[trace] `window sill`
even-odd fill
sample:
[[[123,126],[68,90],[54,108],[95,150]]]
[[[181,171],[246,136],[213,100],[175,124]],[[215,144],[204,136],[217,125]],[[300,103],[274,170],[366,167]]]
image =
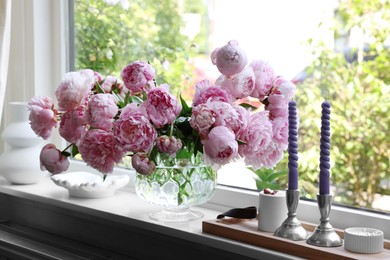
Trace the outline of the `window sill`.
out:
[[[112,197],[100,199],[82,199],[69,197],[67,190],[54,184],[48,176],[38,183],[33,185],[12,185],[5,183],[0,186],[0,202],[1,212],[0,217],[2,224],[20,226],[41,232],[45,232],[49,236],[56,236],[61,239],[65,238],[85,244],[113,252],[131,259],[160,258],[165,255],[175,259],[183,256],[187,259],[198,259],[203,256],[213,257],[217,259],[269,259],[283,259],[294,258],[289,255],[210,235],[202,232],[202,220],[214,219],[220,212],[209,208],[213,206],[207,203],[202,207],[193,207],[204,214],[203,219],[184,223],[163,223],[154,221],[147,217],[149,213],[157,211],[159,207],[145,203],[132,192],[130,187],[126,187],[120,190]]]
[[[195,259],[204,255],[227,259],[276,258],[285,259],[293,256],[208,234],[202,232],[202,221],[215,219],[217,215],[231,208],[257,206],[258,202],[258,192],[248,191],[219,186],[211,200],[207,203],[194,209],[202,212],[204,216],[201,220],[177,224],[156,222],[150,219],[148,214],[159,210],[159,207],[146,203],[137,197],[132,184],[134,180],[134,173],[126,169],[117,169],[116,173],[128,174],[131,178],[130,184],[116,193],[113,197],[98,199],[81,199],[69,197],[67,190],[54,184],[48,177],[35,185],[10,185],[6,183],[0,186],[0,207],[7,210],[0,210],[0,220],[18,224],[42,231],[110,250],[143,259],[146,253],[151,258],[161,256],[162,252],[179,257],[193,255]],[[333,205],[330,217],[332,225],[339,229],[356,226],[369,227],[382,230],[385,235],[385,239],[389,239],[390,231],[390,216],[372,213]],[[299,219],[305,222],[318,223],[320,217],[317,203],[310,201],[301,200],[297,212]],[[72,161],[70,171],[93,171],[82,162]],[[155,250],[149,248],[160,248]]]

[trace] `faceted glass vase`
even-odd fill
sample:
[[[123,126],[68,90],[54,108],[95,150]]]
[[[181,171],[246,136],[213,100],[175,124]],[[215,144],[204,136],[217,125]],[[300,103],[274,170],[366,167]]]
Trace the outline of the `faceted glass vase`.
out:
[[[160,164],[152,174],[147,176],[137,174],[135,185],[137,195],[145,201],[154,204],[164,207],[161,211],[150,214],[150,218],[156,220],[166,222],[174,222],[195,220],[204,217],[201,212],[190,210],[191,206],[199,205],[207,202],[213,195],[215,190],[217,178],[216,173],[211,167],[203,165],[178,165],[166,166]]]

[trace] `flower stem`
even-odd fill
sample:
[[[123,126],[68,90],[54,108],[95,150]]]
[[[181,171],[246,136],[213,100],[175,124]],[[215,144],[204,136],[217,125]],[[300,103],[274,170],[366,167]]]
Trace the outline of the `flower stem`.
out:
[[[171,137],[173,133],[174,124],[172,123],[171,122],[170,129],[169,137]]]
[[[64,148],[62,152],[64,152],[69,149],[73,144],[74,146],[74,143],[69,144],[66,148]]]

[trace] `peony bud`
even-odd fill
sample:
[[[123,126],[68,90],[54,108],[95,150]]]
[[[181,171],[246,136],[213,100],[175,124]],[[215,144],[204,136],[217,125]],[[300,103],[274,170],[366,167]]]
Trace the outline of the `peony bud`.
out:
[[[46,144],[42,149],[40,155],[40,161],[41,169],[42,171],[46,170],[53,174],[57,174],[67,170],[69,167],[69,162],[67,156],[63,155],[60,150],[58,150],[54,144]]]
[[[132,156],[132,166],[137,172],[138,173],[144,175],[150,175],[155,169],[155,165],[153,161],[150,161],[146,153],[137,153]]]
[[[239,73],[244,69],[248,62],[247,56],[245,52],[239,47],[237,41],[229,41],[228,44],[220,48],[215,49],[212,53],[211,56],[212,63],[217,66],[218,70],[224,75],[229,77],[233,76],[238,73]]]
[[[168,154],[173,157],[175,157],[177,151],[181,149],[182,147],[182,142],[180,139],[173,136],[168,137],[170,136],[162,135],[164,136],[159,136],[156,140],[157,147],[159,151],[160,152]]]

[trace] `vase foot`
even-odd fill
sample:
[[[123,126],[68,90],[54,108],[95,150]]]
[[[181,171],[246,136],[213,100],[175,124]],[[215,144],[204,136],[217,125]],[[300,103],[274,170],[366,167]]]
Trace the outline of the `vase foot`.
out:
[[[198,211],[191,210],[187,209],[183,210],[172,210],[165,209],[149,214],[149,216],[151,219],[163,222],[180,222],[191,221],[195,220],[200,219],[204,216],[204,214]]]

